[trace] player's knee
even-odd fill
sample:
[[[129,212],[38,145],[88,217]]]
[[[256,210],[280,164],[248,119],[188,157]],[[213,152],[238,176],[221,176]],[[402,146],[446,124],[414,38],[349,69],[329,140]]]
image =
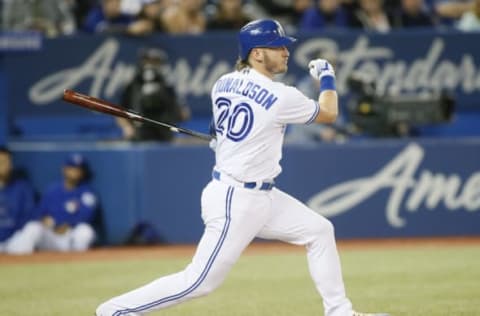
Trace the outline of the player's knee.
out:
[[[91,226],[87,224],[78,224],[74,229],[72,236],[73,240],[72,247],[74,251],[84,251],[88,249],[91,245],[93,242],[95,238],[95,232]]]
[[[311,234],[316,238],[334,238],[334,227],[330,220],[320,216],[319,216],[314,219],[316,220],[311,221],[310,226]]]
[[[330,237],[334,237],[335,233],[335,229],[334,226],[330,220],[326,219],[324,219],[324,233]]]
[[[13,237],[10,240],[5,249],[7,253],[17,255],[24,255],[33,253],[35,248],[39,242],[42,235],[43,230],[43,226],[38,222],[28,222],[22,229],[15,233]]]
[[[31,238],[38,239],[42,234],[43,230],[43,226],[40,222],[36,221],[31,221],[26,224],[23,229],[25,233],[33,237]]]

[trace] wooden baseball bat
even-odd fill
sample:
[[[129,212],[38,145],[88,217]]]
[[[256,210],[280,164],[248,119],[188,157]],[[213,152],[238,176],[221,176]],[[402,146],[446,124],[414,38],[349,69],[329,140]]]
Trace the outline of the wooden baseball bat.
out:
[[[187,129],[178,127],[170,124],[151,119],[133,111],[126,109],[107,101],[77,92],[72,90],[66,89],[63,94],[63,100],[70,103],[98,112],[104,113],[123,118],[144,123],[148,123],[167,128],[174,132],[181,133],[196,137],[208,141],[210,141],[213,137],[207,134],[202,133]]]

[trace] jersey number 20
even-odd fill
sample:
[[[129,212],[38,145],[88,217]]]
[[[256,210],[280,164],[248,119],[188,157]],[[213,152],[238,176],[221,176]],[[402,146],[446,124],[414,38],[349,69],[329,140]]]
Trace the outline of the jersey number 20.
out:
[[[254,116],[253,112],[249,104],[244,102],[231,106],[231,100],[221,97],[215,100],[215,105],[218,109],[218,113],[215,124],[215,130],[217,134],[224,135],[229,139],[236,142],[243,140],[250,132],[253,126]]]

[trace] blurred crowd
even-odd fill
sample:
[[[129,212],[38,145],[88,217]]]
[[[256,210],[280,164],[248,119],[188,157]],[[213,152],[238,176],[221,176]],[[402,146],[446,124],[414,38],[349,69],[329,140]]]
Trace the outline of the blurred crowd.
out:
[[[480,0],[1,0],[1,24],[4,31],[16,30],[20,31],[33,30],[39,31],[50,37],[80,33],[116,33],[140,36],[158,32],[172,34],[197,34],[208,31],[219,30],[236,30],[250,20],[265,17],[274,17],[285,25],[288,32],[345,29],[360,29],[379,32],[386,32],[396,29],[419,27],[442,28],[456,28],[466,31],[480,30]]]

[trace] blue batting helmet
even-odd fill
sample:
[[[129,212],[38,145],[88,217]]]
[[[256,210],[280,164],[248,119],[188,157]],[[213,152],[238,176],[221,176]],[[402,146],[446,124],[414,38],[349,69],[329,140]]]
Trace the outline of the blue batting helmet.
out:
[[[278,21],[271,19],[260,19],[251,22],[242,27],[239,33],[239,43],[240,57],[242,60],[246,60],[251,49],[258,47],[280,47],[288,45],[296,41],[296,39],[285,35],[285,31]]]

